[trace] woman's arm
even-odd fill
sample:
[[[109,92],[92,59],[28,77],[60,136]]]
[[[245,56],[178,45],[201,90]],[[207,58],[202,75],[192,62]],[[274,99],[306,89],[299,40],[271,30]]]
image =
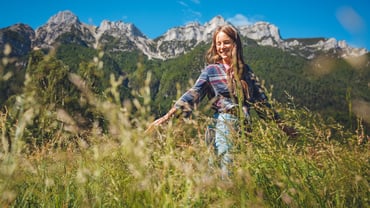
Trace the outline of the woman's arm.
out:
[[[204,71],[203,69],[201,73],[193,87],[183,94],[169,111],[163,116],[157,119],[149,125],[149,126],[145,132],[149,132],[153,130],[154,128],[155,127],[160,125],[167,121],[178,111],[185,112],[188,114],[190,114],[192,110],[193,105],[200,102],[208,92],[209,91],[208,80],[208,72],[207,67]]]
[[[169,120],[172,116],[173,115],[175,114],[177,110],[176,107],[172,107],[165,115],[157,119],[150,124],[146,130],[145,133],[151,132],[154,128]]]

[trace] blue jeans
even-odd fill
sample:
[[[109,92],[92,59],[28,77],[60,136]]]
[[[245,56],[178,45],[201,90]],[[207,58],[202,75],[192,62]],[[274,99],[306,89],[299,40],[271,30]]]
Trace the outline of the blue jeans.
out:
[[[207,130],[207,137],[209,137],[206,141],[209,145],[213,143],[216,154],[220,160],[220,167],[222,172],[222,176],[226,178],[229,174],[229,166],[232,162],[232,157],[230,152],[232,147],[232,143],[231,138],[232,134],[235,133],[236,128],[238,119],[235,115],[225,113],[214,114],[215,123],[209,126]],[[209,161],[212,162],[214,161]]]

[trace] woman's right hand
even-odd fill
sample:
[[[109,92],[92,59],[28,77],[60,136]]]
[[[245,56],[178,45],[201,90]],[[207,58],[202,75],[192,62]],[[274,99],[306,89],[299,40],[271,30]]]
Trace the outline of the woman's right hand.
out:
[[[163,116],[157,119],[151,123],[145,131],[145,133],[150,133],[154,128],[159,126],[170,119],[172,115],[176,112],[176,108],[172,107],[174,108],[171,108],[169,112]]]
[[[145,131],[145,133],[150,133],[154,128],[159,126],[167,120],[169,119],[165,118],[167,116],[164,116],[160,118],[151,123]]]

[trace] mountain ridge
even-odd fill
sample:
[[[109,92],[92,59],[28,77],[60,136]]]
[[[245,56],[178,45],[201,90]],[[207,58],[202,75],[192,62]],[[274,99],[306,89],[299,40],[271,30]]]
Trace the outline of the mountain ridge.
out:
[[[229,23],[220,15],[216,16],[204,24],[196,22],[189,23],[185,25],[171,28],[157,38],[153,39],[149,38],[143,33],[132,23],[126,23],[122,21],[113,21],[103,20],[98,27],[81,22],[75,14],[68,10],[65,11],[61,11],[50,17],[47,23],[34,30],[34,34],[30,31],[22,36],[32,44],[28,49],[30,52],[34,47],[39,48],[52,49],[57,42],[70,43],[75,43],[97,49],[103,48],[113,52],[138,50],[150,58],[161,59],[163,60],[176,57],[189,51],[201,43],[208,43],[211,41],[213,32],[218,26]],[[283,39],[277,26],[267,22],[256,22],[256,24],[236,26],[242,36],[246,38],[254,41],[259,45],[276,47],[307,59],[312,59],[322,52],[329,52],[339,57],[360,56],[369,52],[364,48],[354,48],[348,45],[344,40],[338,41],[334,38],[293,38]],[[16,24],[7,28],[0,29],[0,50],[4,47],[7,37],[4,38],[4,33],[10,29],[16,27]]]

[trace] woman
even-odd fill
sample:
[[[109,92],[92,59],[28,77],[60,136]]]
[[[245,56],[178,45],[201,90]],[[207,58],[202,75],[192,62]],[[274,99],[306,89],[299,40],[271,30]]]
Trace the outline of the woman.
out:
[[[236,130],[236,124],[246,125],[250,124],[249,110],[252,104],[260,117],[267,118],[268,112],[266,109],[271,109],[266,96],[257,78],[249,67],[243,62],[243,50],[240,36],[235,28],[230,25],[225,25],[217,28],[213,35],[212,44],[206,55],[206,60],[208,65],[201,73],[194,86],[183,95],[168,112],[167,114],[153,122],[148,129],[160,125],[168,120],[178,111],[186,111],[191,110],[193,106],[201,101],[203,97],[208,96],[212,102],[212,108],[216,111],[215,114],[214,146],[217,154],[221,159],[220,166],[223,174],[228,175],[228,170],[227,166],[232,162],[230,152],[231,147],[230,134]],[[279,116],[275,111],[271,111],[272,119],[279,120]]]

